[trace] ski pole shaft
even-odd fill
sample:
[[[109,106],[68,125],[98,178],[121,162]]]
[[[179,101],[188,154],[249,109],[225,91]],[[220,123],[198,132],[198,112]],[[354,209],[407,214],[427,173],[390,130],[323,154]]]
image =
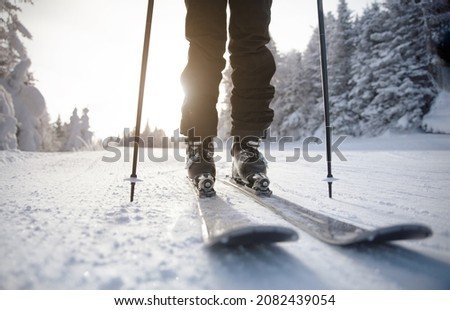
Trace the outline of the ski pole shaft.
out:
[[[326,146],[327,168],[328,172],[327,177],[329,198],[332,198],[332,184],[333,180],[332,169],[331,136],[332,132],[332,128],[330,124],[330,109],[328,87],[328,80],[327,57],[327,53],[325,31],[325,25],[322,0],[317,0],[318,8],[319,29],[320,41],[321,64],[322,80],[322,87],[324,107],[324,117],[326,133]]]
[[[134,140],[134,147],[133,158],[132,173],[130,177],[131,181],[131,190],[130,201],[132,202],[134,198],[135,185],[137,180],[137,165],[139,149],[140,133],[142,111],[147,67],[149,50],[152,19],[153,12],[154,0],[149,0],[148,5],[146,23],[144,39],[144,43],[142,56],[141,69],[139,90],[138,103],[136,122]]]

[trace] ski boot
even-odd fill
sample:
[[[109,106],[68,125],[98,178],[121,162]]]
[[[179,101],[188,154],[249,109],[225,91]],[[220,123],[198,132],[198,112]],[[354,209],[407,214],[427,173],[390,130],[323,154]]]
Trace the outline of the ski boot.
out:
[[[235,136],[232,148],[232,179],[237,183],[253,189],[254,193],[261,196],[270,196],[272,193],[269,187],[270,182],[267,176],[267,162],[262,153],[258,150],[261,140],[255,137],[244,138],[241,141]]]
[[[205,139],[203,142],[199,140],[198,141],[188,140],[186,142],[186,154],[187,156],[186,167],[189,179],[192,183],[199,197],[211,197],[215,195],[214,185],[216,173],[215,165],[213,157],[214,155],[214,147],[212,143],[212,139]]]

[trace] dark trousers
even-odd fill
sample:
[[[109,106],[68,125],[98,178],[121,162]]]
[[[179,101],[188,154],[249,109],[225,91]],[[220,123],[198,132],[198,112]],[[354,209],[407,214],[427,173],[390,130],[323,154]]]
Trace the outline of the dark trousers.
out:
[[[223,57],[227,38],[227,17],[226,10],[228,2],[230,9],[229,33],[230,39],[229,43],[230,61],[232,70],[232,81],[234,86],[231,97],[232,115],[232,135],[241,137],[248,136],[262,136],[273,120],[273,110],[268,107],[274,95],[274,88],[270,83],[275,71],[275,62],[272,54],[266,45],[270,40],[269,29],[271,4],[273,0],[185,0],[187,10],[186,21],[186,37],[190,44],[187,65],[182,74],[181,79],[185,93],[185,98],[182,108],[181,133],[189,137],[198,137],[203,138],[217,135],[218,114],[216,108],[219,92],[219,85],[222,78],[222,72],[226,63]]]

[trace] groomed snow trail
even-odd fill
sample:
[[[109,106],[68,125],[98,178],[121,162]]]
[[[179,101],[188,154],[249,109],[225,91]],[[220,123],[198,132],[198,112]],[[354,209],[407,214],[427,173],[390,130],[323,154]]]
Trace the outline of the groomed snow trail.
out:
[[[88,152],[51,154],[12,152],[0,152],[0,289],[450,289],[450,192],[450,136],[417,134],[364,140],[347,140],[342,147],[347,161],[334,160],[334,173],[340,180],[334,184],[334,200],[327,199],[324,162],[309,163],[302,159],[291,164],[284,160],[293,148],[284,152],[272,151],[278,162],[270,163],[269,173],[274,192],[304,206],[365,227],[372,227],[408,222],[428,224],[435,234],[426,240],[397,242],[389,245],[348,247],[329,246],[298,230],[300,241],[264,247],[210,250],[204,247],[201,238],[201,225],[192,192],[185,181],[184,162],[175,160],[171,150],[167,160],[159,163],[146,158],[138,167],[138,177],[145,181],[137,184],[135,202],[129,203],[129,183],[122,181],[131,173],[131,164],[123,159],[110,164],[101,160],[103,156],[112,157],[111,152]],[[235,212],[269,223],[289,225],[271,212],[250,202],[242,195],[218,183],[218,194],[228,201]],[[219,177],[224,177],[229,171],[230,164],[223,159],[218,165]],[[162,150],[155,151],[159,157]]]

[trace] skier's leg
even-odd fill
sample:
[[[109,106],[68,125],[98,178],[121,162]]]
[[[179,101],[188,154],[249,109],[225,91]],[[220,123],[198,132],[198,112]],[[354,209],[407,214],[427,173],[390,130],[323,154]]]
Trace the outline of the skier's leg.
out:
[[[272,54],[266,45],[270,42],[269,28],[272,0],[230,0],[230,42],[229,46],[232,71],[232,79],[234,87],[231,98],[232,112],[232,129],[231,134],[235,136],[232,151],[233,158],[232,167],[232,174],[234,179],[244,183],[261,193],[267,194],[271,192],[268,188],[269,181],[266,175],[267,162],[258,150],[260,138],[264,136],[273,119],[273,111],[269,106],[274,94],[274,88],[270,83],[275,71],[275,62]]]
[[[214,151],[211,138],[217,135],[218,116],[216,108],[219,92],[219,85],[222,78],[221,73],[225,66],[224,54],[227,37],[226,24],[226,12],[227,0],[185,0],[187,11],[186,20],[186,37],[190,44],[187,65],[182,74],[181,79],[185,93],[185,98],[182,109],[182,116],[180,128],[183,135],[187,136],[186,151],[187,158],[186,165],[188,176],[195,186],[200,196],[214,196],[214,184],[216,171],[213,156]]]
[[[223,57],[227,38],[226,23],[226,12],[227,0],[186,0],[187,15],[186,16],[186,37],[190,44],[189,46],[188,63],[182,74],[181,79],[185,93],[185,98],[182,109],[182,116],[180,128],[181,133],[189,137],[197,137],[203,139],[217,134],[217,125],[218,119],[216,107],[219,91],[219,85],[222,78],[221,73],[225,66],[225,61]]]
[[[230,0],[230,39],[229,50],[231,55],[230,60],[233,71],[232,76],[234,87],[231,98],[232,112],[232,135],[241,137],[250,136],[262,137],[273,120],[273,110],[268,107],[274,95],[274,88],[270,82],[275,72],[275,64],[272,52],[265,46],[270,42],[269,28],[272,0]]]

